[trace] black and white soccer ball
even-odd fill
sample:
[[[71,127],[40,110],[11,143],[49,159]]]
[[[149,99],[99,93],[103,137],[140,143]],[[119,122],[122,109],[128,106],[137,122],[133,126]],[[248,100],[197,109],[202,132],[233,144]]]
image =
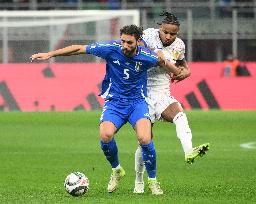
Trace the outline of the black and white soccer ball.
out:
[[[65,180],[64,185],[65,188],[68,193],[73,196],[81,196],[85,194],[88,191],[89,187],[89,180],[83,173],[79,172],[73,172],[68,175]]]

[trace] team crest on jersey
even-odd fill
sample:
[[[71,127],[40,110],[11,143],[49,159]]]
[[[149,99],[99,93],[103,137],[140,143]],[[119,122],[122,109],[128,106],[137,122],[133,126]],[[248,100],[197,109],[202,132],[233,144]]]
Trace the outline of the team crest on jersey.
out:
[[[142,62],[136,62],[135,66],[135,70],[138,72],[140,71],[142,64]]]
[[[173,60],[178,60],[181,53],[180,52],[176,50],[172,50],[171,52]]]

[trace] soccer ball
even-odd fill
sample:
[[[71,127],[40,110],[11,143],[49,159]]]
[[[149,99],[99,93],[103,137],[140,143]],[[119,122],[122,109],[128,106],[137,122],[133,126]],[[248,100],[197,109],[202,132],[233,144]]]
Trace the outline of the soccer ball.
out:
[[[87,192],[89,188],[89,180],[83,173],[79,172],[74,172],[70,174],[66,177],[64,184],[64,186],[66,190],[70,195],[75,196],[81,196]]]

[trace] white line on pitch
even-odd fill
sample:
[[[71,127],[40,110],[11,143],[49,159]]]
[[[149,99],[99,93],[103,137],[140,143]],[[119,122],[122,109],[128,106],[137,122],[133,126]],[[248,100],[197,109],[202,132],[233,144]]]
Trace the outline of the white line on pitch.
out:
[[[240,147],[248,149],[256,149],[256,142],[250,142],[248,143],[240,144]]]

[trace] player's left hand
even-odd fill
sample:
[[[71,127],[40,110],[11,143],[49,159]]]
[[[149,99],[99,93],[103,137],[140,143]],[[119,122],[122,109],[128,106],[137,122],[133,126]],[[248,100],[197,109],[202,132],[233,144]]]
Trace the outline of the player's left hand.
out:
[[[40,60],[46,60],[52,57],[48,54],[50,53],[39,53],[31,55],[30,59],[32,63],[35,59]]]

